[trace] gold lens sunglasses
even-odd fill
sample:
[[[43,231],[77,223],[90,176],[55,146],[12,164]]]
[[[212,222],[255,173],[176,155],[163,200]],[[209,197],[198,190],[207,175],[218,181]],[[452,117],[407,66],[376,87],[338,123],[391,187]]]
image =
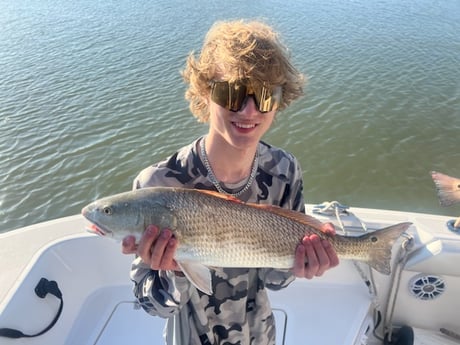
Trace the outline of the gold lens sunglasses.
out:
[[[252,96],[255,102],[257,109],[262,113],[266,113],[278,109],[282,98],[282,86],[267,87],[260,83],[245,80],[241,81],[230,82],[226,81],[211,81],[211,100],[217,104],[233,112],[240,111],[247,104],[248,97]]]

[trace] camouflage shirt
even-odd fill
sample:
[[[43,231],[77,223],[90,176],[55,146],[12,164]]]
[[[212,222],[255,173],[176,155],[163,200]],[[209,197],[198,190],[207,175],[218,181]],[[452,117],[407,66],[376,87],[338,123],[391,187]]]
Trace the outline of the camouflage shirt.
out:
[[[275,344],[275,329],[274,318],[265,288],[277,290],[285,287],[295,279],[290,271],[270,269],[240,268],[218,268],[211,270],[214,295],[209,296],[196,289],[185,277],[176,276],[172,271],[156,271],[151,269],[138,258],[132,264],[131,277],[135,284],[134,293],[144,310],[153,315],[167,318],[165,334],[167,344],[254,344]],[[258,167],[256,177],[250,188],[239,197],[242,201],[266,204],[271,204],[299,211],[304,212],[303,187],[301,169],[295,157],[285,151],[260,141],[258,148],[259,152]],[[201,138],[184,147],[167,159],[143,170],[133,182],[134,189],[152,186],[179,186],[202,189],[216,190],[207,177],[207,171],[200,157],[199,142]],[[246,181],[239,185],[225,186],[229,192],[236,191],[242,188]]]

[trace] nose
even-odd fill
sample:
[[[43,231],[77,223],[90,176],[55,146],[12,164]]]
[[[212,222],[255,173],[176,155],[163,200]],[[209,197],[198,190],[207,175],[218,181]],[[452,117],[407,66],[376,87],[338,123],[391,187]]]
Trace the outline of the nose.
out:
[[[250,95],[247,95],[245,100],[240,111],[240,113],[247,115],[252,115],[258,113],[258,109],[256,104],[255,99],[253,94],[248,94]]]

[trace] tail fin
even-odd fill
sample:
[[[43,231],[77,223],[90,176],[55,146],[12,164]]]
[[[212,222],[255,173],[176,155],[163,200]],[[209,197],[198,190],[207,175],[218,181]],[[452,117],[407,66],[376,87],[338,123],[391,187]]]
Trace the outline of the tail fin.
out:
[[[389,275],[391,272],[391,262],[392,248],[396,240],[400,237],[402,233],[406,231],[412,223],[408,222],[404,222],[384,228],[363,236],[372,242],[369,257],[368,264],[382,274]]]
[[[455,203],[460,202],[460,179],[455,178],[438,172],[432,171],[431,174],[433,180],[436,186],[437,193],[439,201],[441,206],[449,206]]]

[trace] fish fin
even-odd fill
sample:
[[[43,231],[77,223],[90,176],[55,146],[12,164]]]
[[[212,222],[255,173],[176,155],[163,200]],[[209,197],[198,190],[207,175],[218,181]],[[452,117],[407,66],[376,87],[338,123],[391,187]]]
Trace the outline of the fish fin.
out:
[[[372,243],[372,246],[369,254],[370,256],[367,262],[370,266],[382,274],[389,275],[391,272],[391,266],[392,248],[395,242],[413,223],[408,222],[404,222],[402,223],[396,224],[359,237],[361,239],[370,239]]]
[[[194,262],[178,262],[178,264],[184,274],[191,283],[198,289],[208,295],[212,295],[213,292],[212,287],[212,282],[211,273],[208,267],[198,263]]]
[[[261,204],[249,203],[244,202],[230,195],[227,195],[213,191],[205,190],[195,190],[201,193],[229,201],[231,201],[246,205],[246,206],[256,208],[280,215],[293,220],[313,227],[320,230],[323,224],[323,223],[313,217],[300,212],[284,208],[274,205]]]
[[[196,189],[195,191],[200,193],[205,194],[218,198],[239,203],[246,204],[243,201],[233,196],[221,193],[214,191],[206,190],[202,190]]]
[[[222,199],[246,205],[246,206],[263,210],[267,211],[298,222],[314,228],[320,231],[322,227],[323,223],[317,219],[304,213],[288,209],[283,208],[275,205],[262,204],[248,203],[241,201],[241,200],[229,195],[227,195],[213,191],[205,190],[195,190],[201,193],[205,194]]]
[[[250,207],[261,209],[281,216],[312,227],[318,230],[321,230],[323,223],[319,220],[309,215],[305,214],[301,212],[283,208],[275,205],[258,204],[250,203],[245,204]]]
[[[455,178],[435,171],[431,171],[431,176],[436,186],[437,193],[439,201],[441,206],[449,206],[456,203],[460,202],[460,179]]]

